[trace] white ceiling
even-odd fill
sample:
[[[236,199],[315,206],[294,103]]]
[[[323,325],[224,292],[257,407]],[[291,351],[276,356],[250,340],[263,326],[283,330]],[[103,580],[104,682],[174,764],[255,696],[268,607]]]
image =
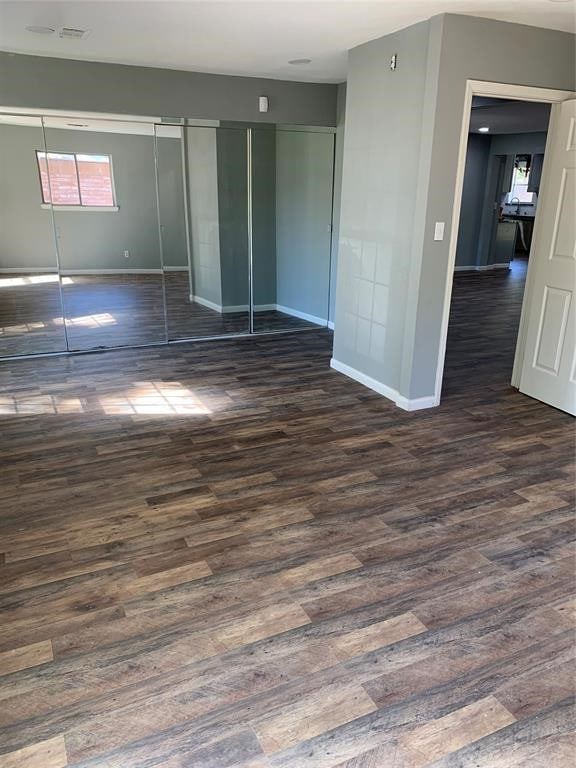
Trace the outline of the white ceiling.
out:
[[[60,2],[49,0],[0,0],[0,49],[12,52],[167,68],[323,82],[340,82],[346,78],[346,50],[442,12],[461,13],[568,31],[576,30],[575,0],[141,0],[71,0]],[[37,35],[24,30],[29,25],[88,29],[90,33],[84,40],[62,39],[57,35]],[[312,64],[300,66],[288,65],[288,59],[311,58]]]

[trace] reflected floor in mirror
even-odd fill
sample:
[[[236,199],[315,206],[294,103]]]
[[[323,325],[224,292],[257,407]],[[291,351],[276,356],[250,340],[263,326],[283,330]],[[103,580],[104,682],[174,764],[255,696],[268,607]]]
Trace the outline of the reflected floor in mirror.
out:
[[[232,312],[228,311],[220,312],[205,306],[197,302],[191,303],[189,299],[190,292],[187,272],[169,271],[165,273],[168,333],[170,339],[184,339],[194,337],[199,338],[244,333],[249,332],[249,311]],[[254,327],[255,332],[265,332],[311,328],[315,328],[319,326],[306,320],[275,310],[267,310],[255,312]]]
[[[158,343],[166,340],[162,278],[159,274],[116,274],[112,275],[72,275],[62,277],[66,325],[70,349],[79,350]],[[10,274],[0,278],[2,300],[0,304],[0,356],[23,355],[62,351],[66,350],[57,275]],[[166,312],[169,339],[175,340],[245,333],[249,330],[248,312],[222,313],[189,301],[188,274],[181,272],[169,272],[165,274]],[[255,331],[260,332],[313,328],[317,326],[305,320],[277,311],[262,311],[255,315]]]
[[[63,293],[69,346],[75,350],[164,342],[166,338],[165,331],[163,284],[161,274],[109,274],[105,275],[74,275],[63,277]]]
[[[0,275],[0,356],[27,355],[38,353],[50,353],[66,350],[66,343],[62,317],[62,309],[57,274],[24,274],[5,273]]]

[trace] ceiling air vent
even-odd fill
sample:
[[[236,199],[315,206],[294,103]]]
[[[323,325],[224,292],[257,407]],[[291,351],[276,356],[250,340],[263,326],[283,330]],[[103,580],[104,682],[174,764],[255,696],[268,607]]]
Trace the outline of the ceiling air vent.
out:
[[[88,30],[85,30],[73,28],[64,27],[60,29],[59,36],[61,38],[82,39],[88,36]]]

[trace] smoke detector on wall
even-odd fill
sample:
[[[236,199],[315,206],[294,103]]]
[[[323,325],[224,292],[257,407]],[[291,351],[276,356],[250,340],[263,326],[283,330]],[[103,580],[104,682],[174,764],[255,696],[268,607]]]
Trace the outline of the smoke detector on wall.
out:
[[[90,31],[81,29],[68,27],[62,27],[59,31],[59,38],[81,39],[85,39],[88,35]]]

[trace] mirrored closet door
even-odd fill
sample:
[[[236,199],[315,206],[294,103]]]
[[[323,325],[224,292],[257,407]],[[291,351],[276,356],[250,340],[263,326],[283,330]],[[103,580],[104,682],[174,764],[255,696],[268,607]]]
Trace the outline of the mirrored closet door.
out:
[[[66,350],[66,335],[64,326],[52,213],[49,203],[50,193],[46,168],[46,149],[41,118],[23,115],[0,115],[0,357],[60,352]]]
[[[70,350],[85,350],[166,342],[163,278],[158,221],[153,124],[141,122],[45,117],[44,121],[46,144],[45,158],[40,159],[44,199],[53,209],[60,265],[65,322]]]
[[[159,211],[166,303],[167,332],[169,340],[217,337],[248,333],[250,329],[249,299],[247,137],[247,129],[219,126],[163,125],[156,125],[156,155]]]
[[[75,116],[0,115],[0,357],[157,344],[166,342],[316,328],[328,325],[334,138],[332,130],[170,119]]]
[[[252,127],[252,185],[254,332],[264,332],[324,327],[328,325],[331,248],[334,142],[334,135],[332,131],[292,128]]]

